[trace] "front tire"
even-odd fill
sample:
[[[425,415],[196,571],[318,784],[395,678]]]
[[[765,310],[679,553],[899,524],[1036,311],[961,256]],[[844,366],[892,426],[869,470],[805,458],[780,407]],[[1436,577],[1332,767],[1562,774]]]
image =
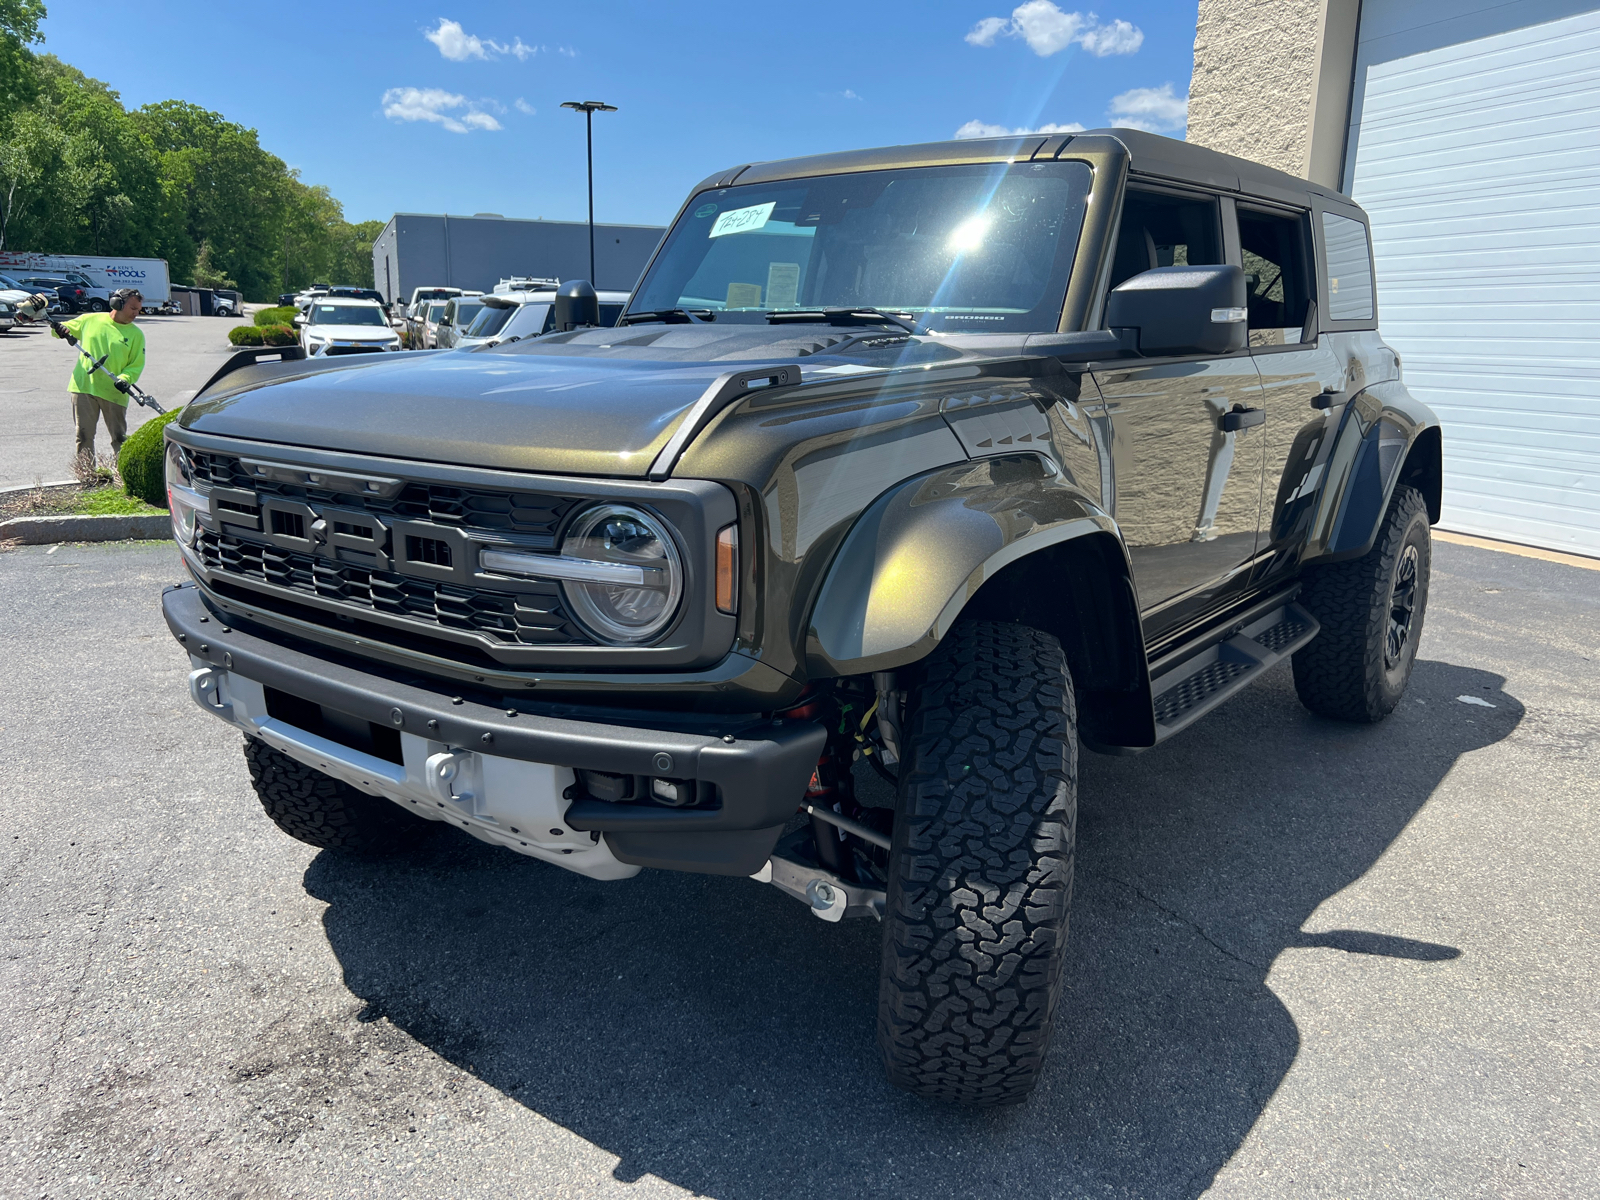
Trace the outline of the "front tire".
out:
[[[1431,544],[1427,503],[1417,489],[1404,485],[1397,487],[1372,549],[1362,558],[1308,569],[1299,601],[1321,622],[1321,633],[1293,656],[1294,681],[1300,700],[1309,710],[1331,719],[1374,724],[1395,709],[1409,681],[1423,625],[1431,564]]]
[[[410,814],[388,799],[371,796],[308,766],[253,738],[245,739],[244,752],[253,785],[265,812],[284,833],[313,847],[365,857],[382,857],[405,853],[433,832],[435,824]]]
[[[1019,1103],[1033,1089],[1042,1070],[1061,987],[1073,878],[1077,750],[1073,689],[1060,644],[1050,635],[1020,625],[970,621],[959,623],[926,661],[920,687],[911,699],[889,871],[877,1031],[887,1075],[893,1084],[929,1099],[979,1106]]]

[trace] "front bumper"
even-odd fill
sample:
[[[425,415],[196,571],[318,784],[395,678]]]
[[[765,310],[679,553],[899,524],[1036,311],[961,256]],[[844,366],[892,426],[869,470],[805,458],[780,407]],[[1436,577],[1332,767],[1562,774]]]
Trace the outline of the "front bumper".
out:
[[[598,878],[619,878],[643,865],[718,874],[753,874],[765,864],[786,821],[796,812],[827,736],[814,722],[705,716],[693,731],[570,719],[525,712],[488,696],[451,696],[419,680],[403,681],[229,624],[232,619],[210,609],[195,585],[180,585],[163,592],[166,624],[191,657],[191,692],[199,706],[303,762],[433,819],[447,819],[481,838]],[[709,783],[718,801],[713,808],[675,808],[639,803],[615,803],[567,793],[575,769]],[[391,761],[302,729],[270,714],[266,689],[399,733],[403,762]],[[456,778],[475,781],[466,789],[439,778],[442,756],[453,756]],[[543,809],[523,812],[530,794],[545,797]]]

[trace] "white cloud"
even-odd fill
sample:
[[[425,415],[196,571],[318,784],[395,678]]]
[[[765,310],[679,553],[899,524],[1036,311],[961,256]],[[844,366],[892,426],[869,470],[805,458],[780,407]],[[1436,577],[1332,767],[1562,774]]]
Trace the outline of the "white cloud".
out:
[[[842,98],[849,100],[853,100],[860,101],[861,97],[851,89],[845,89],[842,94]]]
[[[1012,10],[1011,18],[987,17],[982,19],[964,36],[967,43],[982,47],[991,47],[999,36],[1020,37],[1039,57],[1048,57],[1075,45],[1099,57],[1132,54],[1141,47],[1144,36],[1142,30],[1121,18],[1102,25],[1095,13],[1065,12],[1051,0],[1027,0]]]
[[[444,58],[458,63],[475,59],[487,61],[506,54],[511,55],[523,62],[538,53],[543,47],[526,44],[518,35],[510,45],[490,39],[468,34],[460,23],[440,17],[438,28],[424,31],[424,36],[437,47]]]
[[[1009,23],[1004,17],[989,17],[980,20],[964,38],[970,44],[986,47],[993,45],[996,37],[1007,30]]]
[[[492,114],[480,110],[477,102],[469,102],[465,96],[434,88],[423,89],[404,87],[388,89],[381,99],[384,115],[392,120],[406,122],[422,121],[438,124],[450,132],[467,133],[473,130],[494,131],[503,128]]]
[[[966,123],[956,130],[954,135],[955,139],[965,139],[1039,134],[1072,133],[1081,131],[1086,127],[1077,123],[1047,123],[1036,128],[1023,127],[1013,128],[974,119]]]
[[[486,60],[499,53],[504,53],[507,47],[493,41],[467,34],[461,24],[441,17],[437,28],[431,31],[424,31],[424,36],[438,48],[442,56],[450,61],[463,62],[473,59]]]
[[[1172,83],[1167,83],[1158,88],[1136,88],[1120,94],[1112,99],[1107,116],[1113,125],[1161,133],[1175,133],[1181,137],[1186,127],[1188,96],[1176,96]]]
[[[578,57],[578,52],[573,48],[566,46],[557,47],[557,53],[565,57],[574,58]]]
[[[1123,55],[1135,53],[1142,44],[1144,36],[1141,30],[1125,20],[1117,19],[1107,25],[1101,25],[1087,30],[1079,39],[1084,48],[1097,56]]]
[[[530,116],[535,115],[537,110],[524,99],[519,96],[514,102],[514,107],[520,112]]]

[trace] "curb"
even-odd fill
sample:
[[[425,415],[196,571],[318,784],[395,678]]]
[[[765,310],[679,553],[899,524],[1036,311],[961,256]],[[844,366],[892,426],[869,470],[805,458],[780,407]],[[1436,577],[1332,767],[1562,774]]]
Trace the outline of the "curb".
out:
[[[171,517],[162,513],[139,515],[74,515],[15,518],[0,525],[0,541],[15,540],[25,545],[34,545],[67,542],[97,542],[131,540],[172,540]]]
[[[35,484],[8,486],[0,489],[0,496],[18,493],[72,485],[78,482],[75,478],[66,480],[48,481],[36,485]]]

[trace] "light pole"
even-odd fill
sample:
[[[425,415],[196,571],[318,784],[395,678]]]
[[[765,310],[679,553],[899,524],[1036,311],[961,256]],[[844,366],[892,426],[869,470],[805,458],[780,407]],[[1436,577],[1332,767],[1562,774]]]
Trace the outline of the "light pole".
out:
[[[598,101],[585,101],[583,102],[563,102],[561,107],[583,112],[586,118],[587,163],[588,175],[588,229],[589,237],[590,285],[596,287],[595,273],[594,223],[593,173],[592,150],[592,115],[596,112],[613,112],[618,111],[617,107]]]

